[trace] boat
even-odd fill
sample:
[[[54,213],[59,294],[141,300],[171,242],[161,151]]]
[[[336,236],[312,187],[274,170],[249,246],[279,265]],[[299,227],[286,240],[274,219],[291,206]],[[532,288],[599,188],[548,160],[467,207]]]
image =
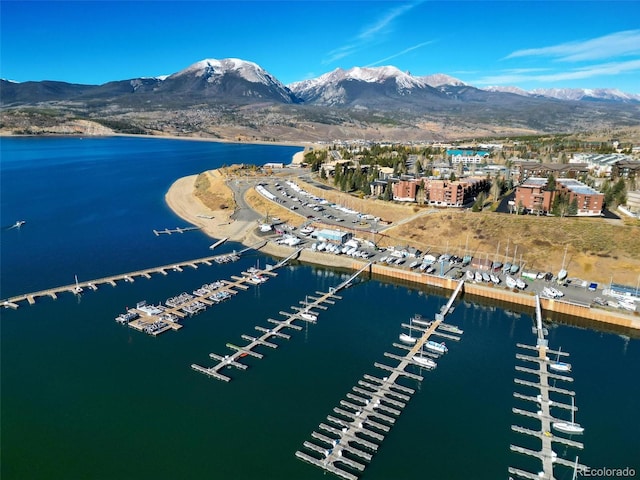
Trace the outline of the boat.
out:
[[[73,293],[77,295],[79,295],[83,292],[83,288],[79,286],[77,275],[75,275],[75,286],[73,290]]]
[[[557,276],[557,281],[558,283],[562,283],[566,278],[568,273],[566,269],[565,268],[565,262],[568,249],[568,243],[565,248],[561,270],[559,272]]]
[[[549,364],[549,368],[554,371],[559,372],[570,372],[571,370],[571,365],[567,363],[559,361],[560,353],[561,349],[559,349],[558,352],[557,357],[555,362]]]
[[[584,428],[577,423],[576,424],[574,418],[575,414],[574,399],[575,398],[571,397],[572,401],[571,418],[570,422],[552,422],[552,428],[561,432],[566,433],[572,435],[576,434],[581,434],[584,432]]]
[[[401,333],[399,336],[399,340],[404,343],[412,345],[416,343],[417,339],[411,336],[413,320],[413,318],[410,319],[409,330],[409,334]]]
[[[15,224],[8,228],[19,228],[26,223],[26,221],[20,220],[15,223]]]
[[[399,340],[404,343],[408,344],[412,344],[412,345],[416,343],[417,339],[407,334],[406,334],[403,333],[399,335]]]
[[[519,268],[520,267],[516,264],[512,264],[509,270],[511,274],[516,274],[518,272]]]
[[[511,277],[507,275],[505,279],[505,280],[507,287],[512,288],[516,287],[516,280],[515,280]]]
[[[437,366],[436,362],[426,357],[423,357],[421,352],[420,354],[416,355],[413,356],[412,359],[415,363],[422,367],[428,368],[429,369],[433,369]]]
[[[478,282],[482,282],[482,274],[480,272],[476,271],[475,274],[475,281]]]
[[[474,274],[471,270],[467,270],[466,273],[466,279],[469,281],[473,281],[474,279]]]
[[[306,320],[311,321],[316,321],[317,319],[317,315],[314,314],[306,311],[302,311],[301,313],[300,311],[300,317]]]
[[[425,348],[426,348],[437,353],[443,354],[448,352],[448,348],[446,346],[444,342],[440,343],[430,340],[424,344]]]
[[[490,278],[491,280],[494,284],[498,284],[500,283],[500,279],[497,275],[493,274],[490,274]]]
[[[490,275],[485,272],[484,272],[480,275],[482,275],[482,280],[487,283],[491,281]]]

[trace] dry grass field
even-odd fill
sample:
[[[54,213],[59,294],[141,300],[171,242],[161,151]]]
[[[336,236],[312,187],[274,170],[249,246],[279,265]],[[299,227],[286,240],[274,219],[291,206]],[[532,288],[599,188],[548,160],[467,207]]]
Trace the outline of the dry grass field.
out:
[[[561,269],[566,247],[567,253],[565,263],[571,277],[608,283],[613,275],[613,282],[636,286],[640,273],[640,225],[636,222],[613,221],[597,218],[566,218],[523,216],[485,212],[475,213],[468,211],[446,210],[424,216],[384,232],[390,236],[385,241],[389,243],[408,243],[442,252],[448,247],[450,251],[463,253],[468,244],[468,251],[476,256],[487,257],[492,260],[497,257],[501,261],[512,261],[514,255],[525,263],[525,269],[556,272]]]
[[[205,206],[214,211],[230,209],[233,211],[235,207],[235,202],[231,190],[226,186],[224,176],[217,170],[211,170],[199,174],[194,185],[194,194]]]

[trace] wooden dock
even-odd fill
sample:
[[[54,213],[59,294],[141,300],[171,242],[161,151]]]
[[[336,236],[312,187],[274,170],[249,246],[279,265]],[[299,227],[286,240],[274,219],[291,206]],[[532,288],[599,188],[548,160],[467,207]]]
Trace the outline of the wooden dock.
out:
[[[326,305],[335,305],[335,299],[340,299],[335,293],[348,286],[364,271],[368,269],[370,265],[366,265],[348,279],[337,286],[330,288],[328,292],[316,292],[317,297],[309,297],[304,301],[299,302],[305,307],[291,306],[292,312],[282,311],[278,313],[284,316],[285,320],[266,319],[275,326],[268,328],[259,325],[254,328],[262,334],[256,337],[244,334],[240,336],[247,343],[243,346],[227,343],[227,347],[235,351],[231,354],[223,356],[211,353],[210,357],[220,360],[217,364],[208,368],[195,364],[191,365],[192,369],[216,379],[227,382],[232,379],[228,376],[219,372],[229,367],[235,367],[243,370],[247,367],[238,360],[249,355],[262,359],[262,355],[254,351],[257,347],[279,348],[277,344],[269,341],[273,339],[283,339],[288,340],[291,336],[281,331],[286,329],[301,330],[301,326],[293,323],[297,321],[312,323],[316,323],[319,314],[316,310],[326,310]],[[295,253],[276,265],[270,270],[278,268],[294,257]]]
[[[464,285],[464,280],[461,280],[446,305],[427,328],[420,328],[422,335],[413,346],[401,349],[405,352],[403,356],[385,353],[386,357],[399,361],[398,366],[390,366],[375,362],[374,366],[386,371],[383,378],[365,374],[346,396],[347,400],[340,400],[340,406],[332,409],[339,417],[328,415],[326,419],[327,423],[321,423],[318,428],[323,432],[315,431],[311,433],[311,441],[305,441],[302,449],[295,453],[296,457],[304,461],[346,480],[357,480],[375,453],[414,392],[411,388],[398,384],[398,378],[403,377],[421,381],[423,376],[405,370],[411,366],[421,372],[424,367],[415,360],[431,337],[443,323],[445,317]]]
[[[555,480],[554,471],[554,466],[559,465],[571,468],[585,469],[585,465],[575,465],[574,461],[560,458],[553,448],[553,443],[559,443],[567,447],[582,449],[584,444],[556,434],[552,426],[554,422],[566,421],[554,417],[551,411],[552,407],[559,408],[575,412],[577,410],[574,406],[550,399],[550,392],[571,397],[575,396],[575,392],[555,386],[555,381],[568,382],[574,382],[570,376],[553,373],[548,370],[549,365],[556,362],[549,359],[548,355],[558,356],[569,356],[567,352],[554,351],[549,349],[545,330],[542,324],[542,317],[539,297],[536,294],[535,301],[536,323],[535,332],[537,336],[536,345],[517,344],[518,347],[528,352],[536,352],[537,356],[531,356],[520,353],[516,354],[516,359],[538,367],[532,368],[516,365],[515,370],[533,377],[536,381],[524,380],[516,378],[514,383],[531,388],[537,391],[537,395],[529,396],[514,392],[514,397],[526,401],[533,403],[534,412],[518,408],[512,408],[513,413],[540,421],[540,428],[536,430],[527,429],[513,424],[510,429],[520,434],[540,439],[540,450],[533,450],[515,445],[510,445],[511,451],[539,459],[542,465],[540,473],[534,473],[510,466],[508,472],[512,476],[529,480]],[[554,387],[549,384],[550,380],[554,382]]]

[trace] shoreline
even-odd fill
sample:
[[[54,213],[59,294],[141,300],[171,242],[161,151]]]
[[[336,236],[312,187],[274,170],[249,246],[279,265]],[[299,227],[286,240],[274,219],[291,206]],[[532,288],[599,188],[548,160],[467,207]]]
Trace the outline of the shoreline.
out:
[[[224,138],[204,137],[173,135],[133,134],[113,133],[99,134],[75,133],[71,134],[58,133],[36,134],[15,134],[8,132],[0,132],[0,138],[82,138],[105,138],[116,137],[139,138],[177,140],[198,141],[216,143],[256,145],[294,146],[304,148],[311,145],[316,145],[316,143],[307,141],[294,142],[280,141],[240,141]]]
[[[226,215],[226,221],[219,225],[207,224],[205,220],[197,216],[205,207],[193,194],[193,183],[197,174],[176,180],[165,196],[169,208],[185,221],[201,226],[204,232],[213,238],[225,238],[248,246],[270,238],[257,235],[255,221],[239,221],[232,218],[236,212],[210,211],[218,219],[217,215]],[[544,311],[581,318],[635,331],[640,330],[640,318],[625,314],[587,307],[558,300],[540,299]],[[377,275],[409,282],[414,285],[425,285],[453,290],[457,284],[456,280],[419,274],[415,272],[397,269],[377,264],[372,264],[371,273]],[[465,283],[465,292],[471,295],[533,308],[535,299],[530,293],[514,292],[504,288],[490,287],[477,284]],[[306,263],[336,268],[345,268],[357,271],[367,263],[349,258],[315,252],[306,249],[301,252],[297,260]],[[276,245],[269,241],[259,250],[274,257],[285,258],[295,252],[296,248]]]

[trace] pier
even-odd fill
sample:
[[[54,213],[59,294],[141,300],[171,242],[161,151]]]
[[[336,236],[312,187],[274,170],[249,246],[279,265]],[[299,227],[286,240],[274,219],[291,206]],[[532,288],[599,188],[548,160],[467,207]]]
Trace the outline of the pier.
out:
[[[237,261],[241,255],[251,250],[258,250],[266,244],[264,240],[239,251],[225,254],[221,254],[159,266],[141,270],[119,274],[66,285],[15,296],[4,300],[0,300],[0,304],[6,308],[10,308],[15,309],[19,307],[21,302],[26,302],[31,305],[35,304],[38,297],[50,297],[57,300],[58,294],[67,292],[72,294],[76,294],[76,288],[79,287],[86,291],[87,288],[93,291],[98,290],[98,285],[110,285],[115,287],[119,281],[124,281],[130,283],[134,281],[136,277],[150,279],[152,274],[157,274],[166,275],[172,271],[179,272],[183,271],[187,267],[196,269],[201,265],[211,266],[213,264],[227,263]]]
[[[218,380],[229,382],[232,378],[219,372],[229,367],[233,367],[243,370],[248,367],[238,360],[249,355],[258,358],[262,358],[263,354],[253,351],[258,347],[278,348],[278,344],[272,342],[271,339],[290,339],[290,335],[283,332],[284,329],[299,330],[303,328],[293,322],[300,321],[314,324],[320,314],[317,310],[326,310],[328,305],[332,305],[342,298],[335,294],[350,285],[361,273],[369,268],[369,263],[335,287],[331,287],[328,292],[315,292],[318,297],[308,297],[299,303],[304,307],[292,306],[292,312],[283,311],[279,312],[286,320],[267,319],[273,326],[269,328],[262,326],[255,326],[255,330],[262,334],[256,337],[244,334],[240,336],[247,344],[241,347],[227,342],[226,346],[235,352],[228,355],[222,356],[211,352],[210,357],[219,361],[216,365],[207,368],[196,364],[191,365],[192,369]],[[299,250],[274,266],[271,270],[281,267],[294,257],[301,250]]]
[[[524,395],[518,392],[514,392],[514,397],[532,404],[535,412],[517,408],[512,409],[514,414],[535,419],[540,422],[540,428],[536,430],[527,429],[513,424],[510,429],[520,434],[540,439],[540,450],[533,450],[515,445],[510,445],[511,451],[539,459],[541,463],[541,471],[535,473],[512,467],[508,469],[509,475],[530,480],[555,480],[554,471],[554,465],[560,465],[574,469],[585,469],[585,465],[579,465],[573,461],[561,458],[553,449],[553,444],[560,444],[564,446],[579,449],[583,449],[583,444],[555,433],[554,422],[567,422],[559,418],[554,417],[551,411],[552,407],[570,411],[572,416],[577,409],[573,404],[569,405],[562,402],[550,399],[550,392],[574,398],[575,392],[554,386],[556,381],[570,383],[574,380],[565,374],[554,373],[548,369],[550,365],[555,365],[559,360],[554,361],[549,358],[549,354],[557,358],[569,356],[568,353],[549,349],[548,342],[546,338],[547,332],[542,323],[542,317],[540,299],[536,294],[535,305],[536,325],[533,329],[537,337],[536,346],[517,344],[517,347],[529,353],[537,352],[534,356],[520,353],[516,354],[516,359],[527,363],[527,367],[516,365],[516,371],[527,374],[537,380],[531,381],[515,378],[514,383],[528,387],[537,391],[537,395],[533,396]],[[553,386],[549,384],[550,379],[554,382]],[[532,365],[538,368],[528,368]]]
[[[320,423],[317,431],[311,433],[311,441],[304,441],[302,449],[295,453],[296,457],[346,480],[357,480],[389,431],[415,391],[396,382],[402,377],[422,382],[423,376],[406,370],[410,365],[420,371],[435,369],[435,362],[424,362],[424,349],[433,335],[443,326],[446,315],[452,311],[451,307],[465,284],[461,279],[445,306],[435,316],[435,321],[428,322],[428,327],[419,329],[422,334],[412,346],[393,344],[404,349],[404,355],[385,353],[385,357],[398,361],[397,367],[375,362],[374,366],[386,372],[382,378],[365,374],[346,396],[347,400],[341,400],[339,407],[334,408],[333,412],[340,416],[328,415],[326,419],[327,423]],[[442,330],[463,332],[452,325],[448,325]],[[429,357],[439,358],[438,353]]]
[[[266,282],[268,278],[278,275],[273,271],[287,262],[281,262],[275,266],[263,269],[263,270],[253,267],[246,271],[240,276],[231,276],[232,281],[228,280],[219,280],[215,282],[203,285],[191,294],[184,292],[165,301],[164,305],[147,305],[146,301],[140,302],[134,308],[130,309],[125,313],[115,318],[118,323],[126,324],[130,327],[149,334],[155,336],[170,330],[179,330],[183,326],[178,322],[187,316],[192,316],[201,312],[212,306],[228,299],[237,294],[239,290],[245,291],[249,289],[249,285],[257,285]],[[275,347],[277,345],[267,342],[259,342],[259,339],[252,339],[255,342]]]
[[[174,229],[170,229],[166,228],[162,230],[158,230],[154,229],[153,232],[156,236],[158,236],[162,234],[170,235],[173,233],[182,233],[190,231],[200,230],[202,228],[200,227],[193,226],[191,227],[185,227],[183,228],[177,227]]]

